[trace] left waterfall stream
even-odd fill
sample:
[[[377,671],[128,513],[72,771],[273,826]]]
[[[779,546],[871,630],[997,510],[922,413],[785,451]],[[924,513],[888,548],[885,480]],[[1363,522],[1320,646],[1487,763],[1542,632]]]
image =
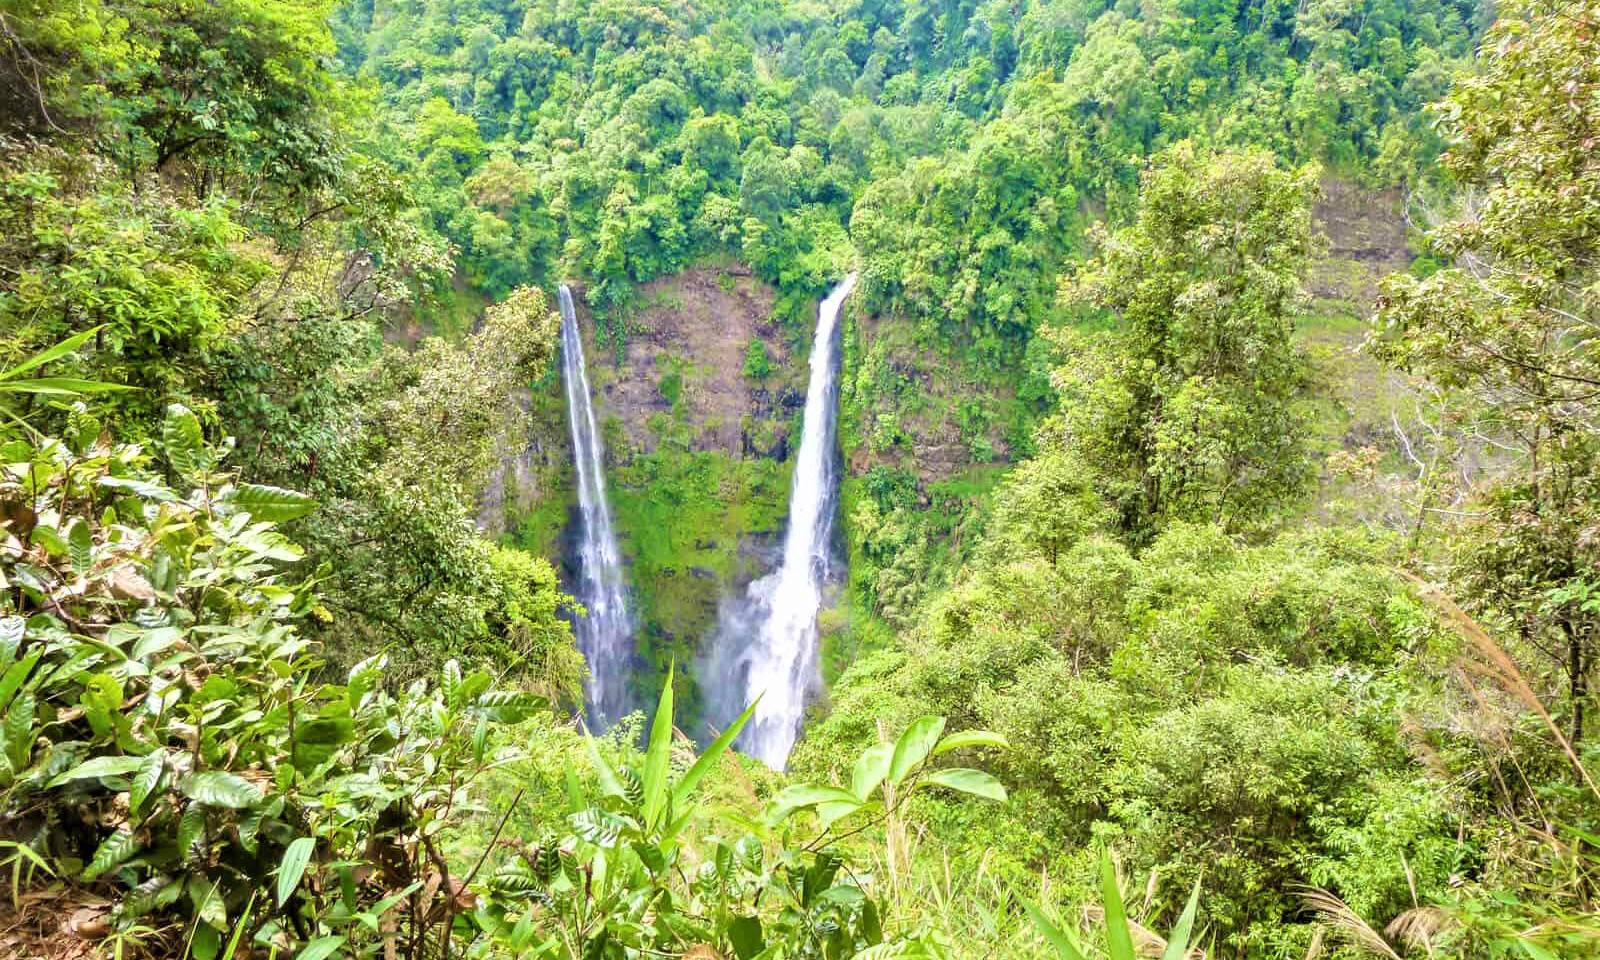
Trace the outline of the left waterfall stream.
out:
[[[608,503],[604,473],[604,449],[596,424],[582,343],[570,288],[563,283],[559,288],[562,366],[579,499],[578,575],[575,587],[576,599],[586,608],[587,615],[575,618],[574,628],[579,647],[591,671],[586,686],[586,711],[591,728],[602,731],[629,711],[628,674],[632,658],[633,626],[627,608],[623,568]]]

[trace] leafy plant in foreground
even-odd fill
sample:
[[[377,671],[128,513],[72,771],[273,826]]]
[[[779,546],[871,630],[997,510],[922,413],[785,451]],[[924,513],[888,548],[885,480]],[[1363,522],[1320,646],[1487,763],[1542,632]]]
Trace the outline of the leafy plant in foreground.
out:
[[[408,956],[424,956],[464,895],[437,849],[473,777],[501,759],[488,735],[489,724],[521,719],[544,703],[530,694],[492,689],[491,677],[447,664],[437,684],[418,682],[400,693],[383,690],[381,657],[359,664],[342,684],[323,682],[296,619],[320,611],[312,583],[286,581],[280,567],[302,554],[273,527],[314,509],[314,501],[294,491],[238,482],[218,466],[229,448],[206,445],[194,414],[174,405],[162,435],[172,486],[154,476],[140,447],[108,445],[98,424],[78,409],[65,439],[0,445],[0,837],[29,863],[109,895],[112,904],[94,926],[119,944],[131,937],[179,943],[201,960],[218,955],[227,937],[309,957],[394,943]]]
[[[695,815],[696,789],[751,717],[753,705],[680,773],[674,773],[671,755],[673,696],[669,675],[650,732],[641,770],[611,764],[596,747],[591,755],[599,786],[592,798],[569,779],[569,833],[532,842],[502,841],[512,852],[497,868],[490,885],[493,893],[480,904],[473,919],[518,956],[569,960],[662,954],[758,960],[932,956],[939,947],[921,927],[897,935],[889,929],[880,900],[840,842],[897,809],[916,791],[937,785],[1004,801],[1005,789],[989,775],[972,769],[930,769],[933,757],[964,746],[1005,746],[998,736],[978,731],[942,738],[944,719],[929,716],[914,723],[897,742],[872,748],[861,756],[851,789],[801,784],[780,792],[769,804],[765,819],[734,836],[714,834],[697,845],[685,833]],[[769,836],[801,810],[815,811],[823,824],[821,832],[802,841],[786,830]],[[862,815],[860,824],[840,833],[837,826],[853,815]]]
[[[100,328],[96,327],[73,336],[40,351],[23,361],[0,371],[0,420],[20,425],[23,421],[7,402],[9,397],[23,395],[63,397],[75,397],[83,394],[130,389],[122,385],[71,377],[24,377],[24,375],[73,353],[99,332]],[[0,430],[7,424],[0,422]]]
[[[1136,939],[1153,943],[1160,951],[1161,960],[1184,960],[1195,953],[1200,936],[1194,929],[1201,885],[1197,881],[1182,913],[1167,937],[1163,939],[1145,930],[1128,917],[1119,887],[1114,866],[1108,854],[1101,859],[1101,889],[1107,960],[1134,960],[1143,955],[1135,944]],[[1030,918],[1061,960],[1086,960],[1093,956],[1067,928],[1049,917],[1039,905],[1029,904],[1025,907]]]

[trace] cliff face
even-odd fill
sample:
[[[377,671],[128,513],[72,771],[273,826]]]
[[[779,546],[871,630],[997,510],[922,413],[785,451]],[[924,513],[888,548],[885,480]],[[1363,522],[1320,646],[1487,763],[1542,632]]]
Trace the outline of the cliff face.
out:
[[[606,450],[606,478],[616,531],[628,571],[630,608],[638,625],[636,701],[647,702],[670,660],[687,667],[715,628],[720,599],[766,571],[784,520],[791,465],[788,461],[804,403],[805,357],[796,353],[773,313],[774,293],[737,263],[705,264],[643,286],[626,320],[625,343],[600,343],[580,285],[573,284],[595,409]],[[484,495],[480,523],[487,530],[540,554],[564,557],[566,581],[573,580],[570,534],[576,522],[569,433],[559,370],[554,369],[526,396],[527,434],[504,453],[502,467]]]
[[[673,444],[692,452],[712,452],[737,460],[786,457],[791,413],[803,405],[804,375],[796,370],[805,358],[795,358],[773,314],[774,293],[740,264],[700,266],[642,286],[637,306],[627,319],[627,341],[622,347],[590,348],[600,416],[615,420],[622,443],[608,454],[620,465]],[[767,359],[762,363],[746,364],[754,348]],[[585,315],[586,332],[592,345],[593,330]]]

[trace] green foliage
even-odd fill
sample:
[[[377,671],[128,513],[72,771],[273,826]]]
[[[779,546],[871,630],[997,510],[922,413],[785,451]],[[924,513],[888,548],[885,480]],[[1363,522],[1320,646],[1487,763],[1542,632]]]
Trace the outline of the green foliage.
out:
[[[1079,851],[1097,838],[1115,843],[1131,867],[1189,887],[1205,872],[1207,921],[1229,950],[1258,956],[1305,949],[1306,928],[1294,925],[1300,902],[1281,893],[1294,883],[1328,884],[1386,916],[1407,908],[1412,884],[1440,895],[1474,850],[1456,839],[1457,813],[1434,792],[1408,790],[1408,758],[1395,747],[1394,705],[1411,683],[1391,666],[1402,645],[1429,642],[1428,616],[1371,557],[1386,548],[1331,533],[1294,535],[1262,546],[1245,546],[1214,527],[1173,524],[1138,555],[1105,535],[1115,518],[1099,505],[1084,467],[1047,444],[1045,453],[1012,473],[998,491],[983,541],[959,582],[934,596],[898,648],[856,661],[832,687],[832,711],[803,738],[793,761],[802,772],[838,768],[881,725],[895,725],[926,711],[995,730],[1029,750],[1006,754],[1000,765],[1024,818],[953,819],[963,850],[988,849],[991,868],[1082,876],[1087,867]],[[1172,923],[1183,904],[1160,900],[1156,912]],[[1410,873],[1379,866],[1405,860]]]
[[[1124,528],[1141,538],[1170,519],[1198,519],[1238,526],[1253,524],[1302,487],[1306,479],[1305,418],[1297,403],[1304,379],[1292,340],[1293,320],[1311,247],[1310,200],[1316,188],[1316,170],[1280,171],[1271,155],[1257,151],[1207,155],[1184,142],[1161,156],[1144,177],[1136,223],[1114,234],[1100,231],[1094,236],[1101,251],[1063,290],[1064,300],[1112,311],[1119,320],[1117,331],[1066,344],[1070,362],[1062,371],[1063,406],[1073,447],[1102,479],[1104,494],[1119,510]]]
[[[1102,908],[1105,920],[1108,960],[1133,960],[1140,955],[1133,946],[1133,928],[1127,915],[1114,866],[1108,854],[1101,862],[1101,886]],[[1186,906],[1169,935],[1163,941],[1162,960],[1181,960],[1191,955],[1203,937],[1192,930],[1199,901],[1200,884],[1197,880]],[[1061,960],[1085,960],[1086,955],[1076,938],[1063,929],[1037,906],[1031,904],[1026,907],[1030,918],[1054,949]]]
[[[337,397],[326,406],[324,423],[274,419],[257,439],[255,470],[288,484],[305,469],[315,470],[310,487],[331,509],[307,519],[298,532],[315,557],[333,567],[324,589],[332,616],[316,628],[330,658],[345,666],[385,643],[404,642],[410,653],[400,671],[414,664],[430,671],[451,655],[518,669],[548,682],[552,696],[577,690],[581,670],[570,650],[570,628],[556,614],[565,600],[550,564],[495,549],[473,531],[474,499],[499,461],[522,413],[517,394],[549,367],[558,320],[539,289],[521,287],[487,311],[480,328],[461,345],[430,338],[411,353],[387,350],[354,373],[363,380],[354,398]],[[285,463],[271,445],[281,429],[310,442],[309,465]]]
[[[1600,446],[1594,387],[1600,375],[1593,338],[1584,331],[1600,319],[1594,224],[1600,198],[1590,144],[1574,133],[1596,123],[1600,72],[1593,55],[1600,10],[1592,4],[1525,2],[1501,7],[1476,71],[1460,80],[1438,111],[1448,150],[1440,159],[1460,193],[1426,239],[1435,270],[1392,276],[1386,283],[1370,344],[1384,361],[1451,390],[1450,405],[1481,417],[1509,462],[1462,487],[1454,505],[1465,519],[1446,529],[1445,572],[1481,625],[1467,621],[1466,634],[1501,667],[1502,683],[1542,719],[1559,747],[1577,765],[1578,785],[1532,787],[1510,804],[1541,803],[1541,818],[1587,836],[1594,828],[1594,786],[1574,745],[1593,740],[1595,638],[1600,606],[1592,602],[1595,541],[1579,531],[1594,530]],[[1593,923],[1569,918],[1568,870],[1593,875],[1589,852],[1554,856],[1551,870],[1502,868],[1453,906],[1469,931],[1460,942],[1479,941],[1484,956],[1593,950]],[[1444,491],[1426,490],[1419,515],[1430,521]],[[1518,847],[1538,843],[1535,832],[1522,832],[1507,842]]]
[[[352,946],[376,941],[380,922],[401,901],[432,910],[439,877],[424,891],[434,841],[405,842],[449,827],[472,779],[502,759],[485,736],[488,725],[520,721],[546,702],[448,662],[437,686],[421,681],[400,692],[384,688],[382,656],[359,663],[342,683],[323,680],[298,622],[321,611],[313,586],[282,572],[302,552],[275,529],[277,521],[311,509],[312,502],[291,492],[242,484],[218,466],[227,449],[204,446],[192,413],[176,406],[167,414],[167,468],[180,481],[171,487],[155,476],[138,446],[109,446],[81,409],[74,414],[76,439],[7,444],[0,500],[9,522],[0,565],[5,591],[0,691],[5,714],[0,793],[10,837],[61,875],[106,882],[116,893],[109,921],[127,933],[147,914],[181,919],[196,952],[234,930],[286,946],[327,936]],[[358,884],[355,870],[361,861],[385,874],[380,886]],[[414,924],[407,935],[418,947],[429,930]],[[87,818],[62,816],[72,809],[95,811]]]
[[[758,338],[753,338],[748,345],[742,371],[744,376],[749,379],[757,381],[765,381],[770,375],[772,371],[771,360],[767,352],[765,344]]]
[[[964,747],[1005,745],[992,734],[975,732],[937,739],[944,721],[925,717],[905,732],[896,744],[872,748],[860,757],[854,789],[796,784],[773,796],[761,821],[742,827],[727,822],[740,836],[715,831],[699,841],[688,830],[702,801],[700,788],[752,714],[753,704],[686,767],[672,758],[674,698],[670,675],[660,697],[639,768],[612,763],[592,740],[588,747],[596,788],[568,787],[564,837],[551,833],[535,844],[512,840],[473,919],[504,948],[541,957],[625,956],[627,951],[704,952],[747,960],[758,956],[827,957],[929,956],[934,945],[920,929],[897,936],[886,927],[884,909],[873,886],[863,881],[842,841],[866,827],[839,828],[852,817],[873,823],[891,815],[917,790],[938,785],[1003,800],[1005,791],[988,775],[971,769],[930,769],[927,762],[939,752]],[[816,814],[823,830],[802,840],[793,821],[802,810]],[[890,771],[890,751],[905,761]]]
[[[63,5],[26,0],[8,0],[0,10],[6,21],[6,74],[18,81],[16,111],[7,111],[9,128],[60,130],[59,122],[87,127],[125,170],[175,174],[200,199],[234,178],[262,178],[287,191],[316,190],[341,175],[333,116],[347,91],[323,66],[333,47],[326,23],[330,5],[279,0],[180,0],[164,5],[159,15],[142,4],[73,0]]]
[[[324,5],[258,0],[0,2],[0,401],[28,438],[0,441],[0,848],[14,891],[45,880],[106,897],[104,953],[567,957],[1092,956],[1128,960],[1168,929],[1163,956],[1307,957],[1329,923],[1356,949],[1469,958],[1592,954],[1594,635],[1594,227],[1593,4],[1511,3],[1433,130],[1423,121],[1489,13],[1464,0],[1146,5],[1073,0],[838,7],[731,0],[661,7],[606,0]],[[672,727],[694,711],[694,685],[668,674],[654,718],[591,741],[544,703],[577,699],[581,675],[554,566],[473,531],[488,478],[527,443],[526,390],[548,380],[555,320],[537,283],[580,277],[606,338],[621,349],[637,284],[707,256],[740,256],[777,289],[775,316],[801,341],[818,292],[852,266],[864,277],[841,379],[851,582],[826,625],[834,684],[795,756],[803,784],[730,757],[743,717],[695,757]],[[1390,572],[1397,543],[1382,532],[1281,528],[1311,472],[1294,324],[1318,160],[1343,177],[1433,191],[1432,158],[1445,145],[1444,167],[1472,193],[1430,237],[1425,265],[1389,283],[1374,344],[1384,359],[1479,401],[1489,458],[1460,466],[1462,501],[1443,503],[1431,477],[1418,516],[1469,514],[1445,537],[1410,542],[1466,595],[1456,644]],[[697,451],[681,415],[696,387],[689,356],[663,367],[657,436],[610,479],[653,656],[687,654],[742,560],[740,536],[781,522],[785,466]],[[771,357],[752,341],[742,373],[776,395]],[[444,295],[450,342],[418,338]],[[1101,931],[1050,916],[1095,902]],[[987,773],[965,758],[1011,741]]]
[[[751,572],[748,559],[740,553],[740,538],[757,532],[778,530],[784,517],[789,479],[787,465],[767,458],[736,459],[717,451],[693,451],[669,433],[654,451],[634,453],[627,464],[607,479],[616,526],[626,536],[621,546],[630,563],[631,594],[641,615],[637,643],[655,669],[638,679],[643,690],[651,690],[673,656],[687,662],[699,653],[694,645],[714,628],[723,585]],[[698,719],[698,700],[691,691],[680,711],[688,718]]]
[[[127,389],[121,385],[68,377],[24,377],[23,375],[67,356],[79,348],[99,331],[91,330],[67,339],[34,355],[8,369],[0,370],[0,398],[9,395],[67,397],[77,397],[85,394]],[[0,431],[7,431],[14,425],[26,426],[15,411],[6,405],[0,405],[0,416],[11,422],[0,426]]]
[[[730,0],[699,6],[637,8],[596,0],[566,8],[517,0],[383,8],[347,3],[334,14],[342,60],[382,88],[390,123],[425,185],[416,198],[435,228],[459,245],[466,274],[496,295],[515,284],[585,273],[589,302],[609,336],[619,337],[634,285],[680,268],[708,253],[737,252],[786,294],[813,295],[841,272],[851,248],[860,251],[867,300],[909,311],[929,334],[957,335],[991,365],[1019,354],[1048,306],[1055,275],[1073,246],[1082,198],[1108,198],[1125,207],[1142,158],[1188,135],[1224,144],[1259,144],[1301,162],[1325,158],[1389,182],[1424,172],[1434,146],[1419,115],[1470,45],[1476,10],[1460,0],[1276,8],[1249,17],[1223,4],[1192,3],[1168,8],[1036,0],[1004,12],[992,4],[868,7],[843,11]]]

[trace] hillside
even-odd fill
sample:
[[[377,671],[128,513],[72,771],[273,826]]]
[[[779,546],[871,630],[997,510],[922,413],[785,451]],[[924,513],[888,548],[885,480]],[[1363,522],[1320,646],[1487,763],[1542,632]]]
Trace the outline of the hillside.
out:
[[[0,0],[0,869],[0,956],[47,960],[1600,960],[1600,164],[1600,5],[1594,0],[1007,0],[844,0]]]

